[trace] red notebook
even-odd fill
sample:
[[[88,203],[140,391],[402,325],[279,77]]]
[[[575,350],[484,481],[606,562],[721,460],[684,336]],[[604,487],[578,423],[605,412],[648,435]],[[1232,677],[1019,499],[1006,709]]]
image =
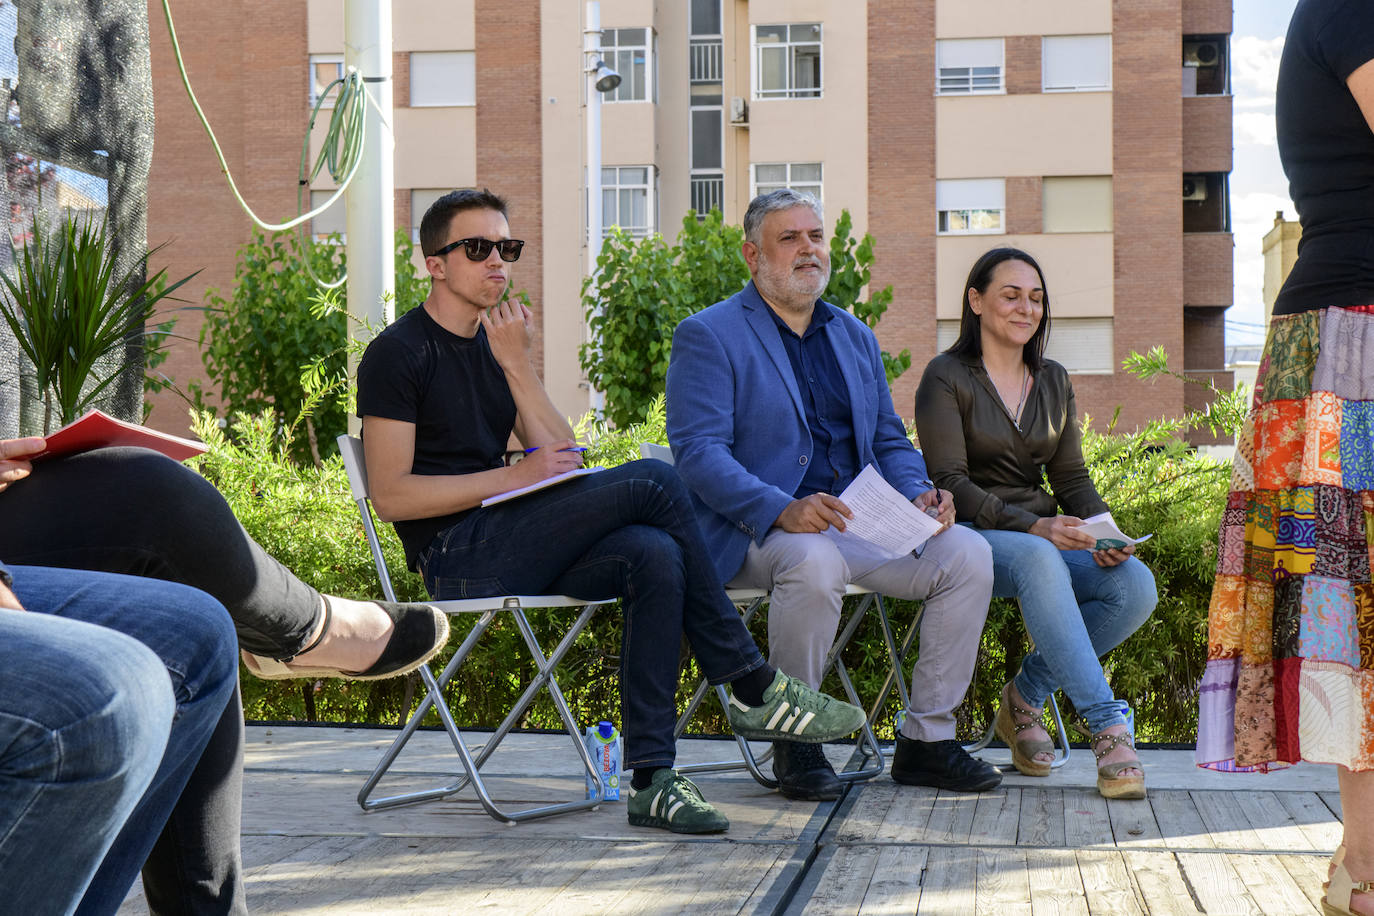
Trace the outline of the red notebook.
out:
[[[46,449],[28,460],[37,460],[74,454],[110,446],[139,446],[157,451],[179,462],[206,452],[208,448],[201,442],[171,435],[119,420],[93,409],[75,421],[46,436]]]

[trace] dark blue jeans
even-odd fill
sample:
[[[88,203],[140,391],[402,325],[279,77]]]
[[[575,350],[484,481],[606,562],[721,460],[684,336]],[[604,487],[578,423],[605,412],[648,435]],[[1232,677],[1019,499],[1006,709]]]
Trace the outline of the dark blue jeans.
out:
[[[687,491],[673,469],[661,461],[643,460],[612,468],[488,508],[479,508],[437,536],[418,559],[429,591],[438,600],[517,594],[564,594],[583,599],[622,598],[623,628],[620,677],[626,768],[671,766],[674,758],[673,732],[680,638],[684,633],[704,673],[713,684],[727,683],[767,665],[718,582],[701,537]]]

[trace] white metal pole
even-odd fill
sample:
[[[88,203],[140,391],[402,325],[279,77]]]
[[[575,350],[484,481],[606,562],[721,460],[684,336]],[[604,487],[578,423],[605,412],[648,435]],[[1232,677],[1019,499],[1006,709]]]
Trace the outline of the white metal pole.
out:
[[[395,271],[394,262],[394,157],[391,4],[388,0],[345,0],[345,66],[360,71],[369,100],[365,107],[365,143],[361,153],[358,171],[346,194],[347,309],[350,316],[350,336],[360,340],[368,334],[365,324],[375,332],[391,322],[394,316]],[[355,355],[349,354],[350,377],[356,372]],[[357,435],[358,420],[349,416],[350,431]]]
[[[595,65],[600,56],[601,38],[600,0],[587,0],[584,34],[584,82],[586,97],[586,182],[588,229],[587,260],[586,273],[588,277],[595,276],[603,239],[602,218],[602,140],[601,93],[594,87],[598,77]],[[589,391],[589,406],[595,410],[604,409],[605,394],[593,387]]]

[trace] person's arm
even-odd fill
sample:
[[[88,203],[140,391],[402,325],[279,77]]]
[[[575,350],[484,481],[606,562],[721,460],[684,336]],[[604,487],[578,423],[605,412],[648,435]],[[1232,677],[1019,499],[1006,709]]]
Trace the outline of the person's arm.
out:
[[[981,528],[1028,531],[1040,517],[1022,508],[1008,504],[973,481],[970,476],[963,415],[957,383],[948,373],[950,361],[937,359],[927,366],[917,391],[915,406],[915,418],[922,450],[936,486],[946,489],[952,493],[957,516]]]
[[[1370,127],[1374,133],[1374,59],[1371,59],[1353,71],[1345,82]]]
[[[13,579],[5,565],[0,562],[0,608],[16,610],[25,610],[11,589]],[[23,441],[21,440],[4,440],[8,441]]]
[[[667,430],[679,475],[707,506],[759,542],[794,501],[792,495],[750,473],[734,455],[734,432],[736,417],[734,366],[713,329],[697,318],[687,318],[675,329],[666,386]],[[774,434],[763,428],[758,434],[771,440]],[[817,524],[812,517],[803,523]]]
[[[570,438],[549,442],[512,466],[459,475],[417,475],[413,473],[416,424],[373,416],[364,416],[362,421],[365,462],[373,505],[380,519],[390,522],[440,516],[476,507],[487,497],[533,484],[550,476],[575,468],[581,464],[581,452],[560,451],[575,444]]]
[[[527,447],[540,447],[575,438],[569,422],[554,406],[536,372],[529,357],[532,341],[530,323],[532,312],[521,303],[512,299],[499,305],[480,317],[481,324],[485,328],[490,349],[504,373],[517,409],[514,431],[521,443]]]

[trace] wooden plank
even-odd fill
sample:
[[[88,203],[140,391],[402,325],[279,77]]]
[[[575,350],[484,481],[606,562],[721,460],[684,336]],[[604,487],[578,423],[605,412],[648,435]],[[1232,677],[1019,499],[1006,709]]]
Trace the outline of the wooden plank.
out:
[[[1236,802],[1254,829],[1262,849],[1281,851],[1309,851],[1315,849],[1305,832],[1301,830],[1293,816],[1272,791],[1236,793]]]
[[[1263,911],[1256,902],[1250,891],[1231,865],[1228,856],[1220,852],[1202,853],[1187,853],[1180,852],[1176,856],[1179,865],[1193,890],[1203,912],[1210,914],[1226,914],[1230,916],[1261,916]]]
[[[709,844],[719,855],[718,864],[705,872],[695,873],[700,887],[683,908],[686,913],[707,913],[750,912],[749,902],[765,889],[785,866],[793,851],[793,847],[773,844],[743,844],[713,843]],[[612,912],[598,905],[593,908],[576,912]],[[678,869],[677,863],[671,863],[671,869]]]
[[[1065,834],[1063,792],[1059,789],[1028,788],[1023,788],[1018,824],[1018,845],[1029,847],[1061,847],[1065,845]]]
[[[975,851],[964,847],[932,847],[929,851],[919,902],[915,912],[919,916],[975,916],[975,900],[977,867]]]
[[[1293,817],[1296,824],[1306,835],[1314,850],[1331,854],[1342,841],[1343,827],[1339,819],[1315,792],[1286,792],[1275,792],[1280,801]]]
[[[803,910],[803,916],[831,916],[854,913],[859,902],[863,900],[873,877],[881,846],[836,846]]]
[[[977,867],[975,911],[978,916],[1032,916],[1030,883],[1025,850],[1016,846],[978,849],[976,859]]]
[[[594,861],[564,861],[551,864],[532,876],[530,885],[508,887],[501,893],[492,895],[490,904],[503,905],[513,897],[518,897],[522,912],[534,914],[557,914],[616,911],[620,903],[630,894],[632,886],[628,878],[654,875],[679,846],[672,843],[599,844]]]
[[[833,841],[841,843],[860,843],[874,840],[898,793],[899,784],[887,779],[879,779],[851,786],[849,793],[858,793],[856,799],[840,823],[827,828],[827,832],[833,832]]]
[[[931,814],[925,826],[923,842],[939,844],[967,844],[973,824],[979,794],[940,791],[932,806]]]
[[[1229,854],[1225,857],[1265,916],[1304,916],[1321,913],[1318,908],[1314,907],[1292,876],[1273,856],[1261,856],[1238,854]]]
[[[999,791],[978,793],[974,817],[968,840],[970,844],[980,846],[1016,845],[1018,823],[1022,792],[1021,788],[1004,786]]]
[[[1194,904],[1191,895],[1173,854],[1165,852],[1151,852],[1135,850],[1123,850],[1122,856],[1142,899],[1145,911],[1153,916],[1197,916],[1200,912]]]
[[[486,863],[471,891],[477,906],[491,906],[508,897],[513,889],[519,892],[526,907],[532,909],[552,899],[567,881],[574,881],[605,854],[605,848],[594,851],[582,844],[550,839],[539,842],[517,842],[518,837],[488,848],[492,851],[507,850],[508,854]],[[557,883],[551,880],[552,874],[564,874],[564,878]]]
[[[1177,849],[1214,849],[1214,842],[1189,792],[1182,790],[1150,790],[1148,797],[1164,846]]]
[[[1116,850],[1094,850],[1082,849],[1075,853],[1089,911],[1094,916],[1145,916],[1140,901],[1121,853]]]
[[[1084,848],[1091,847],[1114,848],[1114,840],[1106,800],[1093,788],[1067,788],[1062,790],[1065,826],[1065,845],[1072,848]]]
[[[917,911],[923,895],[923,887],[929,859],[930,848],[923,846],[880,846],[872,880],[864,896],[859,910],[860,914],[879,914],[912,913]]]
[[[1322,898],[1324,894],[1323,883],[1328,880],[1329,868],[1329,858],[1325,854],[1315,855],[1294,854],[1277,856],[1279,861],[1292,878],[1316,911],[1320,912]]]
[[[1211,835],[1215,848],[1235,850],[1257,850],[1262,848],[1258,836],[1236,801],[1235,793],[1227,791],[1202,791],[1194,790],[1190,794],[1204,823]]]
[[[711,874],[713,884],[720,874],[716,871],[723,851],[718,843],[682,843],[672,845],[675,855],[671,862],[661,861],[658,866],[658,880],[649,892],[634,893],[622,901],[616,912],[629,914],[646,913],[664,914],[692,912],[688,902],[703,884],[702,875]],[[508,899],[509,892],[505,892],[491,901],[490,906],[499,906],[501,899]],[[750,847],[732,846],[724,850],[725,855]],[[522,894],[521,899],[523,904],[527,898]]]
[[[1034,916],[1088,916],[1088,906],[1082,881],[1073,850],[1053,848],[1049,849],[1026,849],[1026,859],[1031,895],[1031,911]]]
[[[1343,821],[1343,814],[1339,792],[1324,791],[1318,793],[1320,798],[1334,814],[1336,818]]]
[[[926,832],[926,827],[938,794],[938,790],[926,787],[908,787],[904,786],[894,795],[875,836],[878,841],[917,843],[922,842]]]
[[[1112,826],[1114,839],[1118,848],[1165,848],[1161,832],[1155,819],[1153,810],[1148,800],[1130,800],[1108,799],[1106,803]]]

